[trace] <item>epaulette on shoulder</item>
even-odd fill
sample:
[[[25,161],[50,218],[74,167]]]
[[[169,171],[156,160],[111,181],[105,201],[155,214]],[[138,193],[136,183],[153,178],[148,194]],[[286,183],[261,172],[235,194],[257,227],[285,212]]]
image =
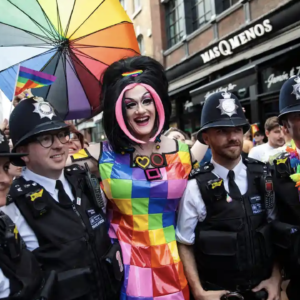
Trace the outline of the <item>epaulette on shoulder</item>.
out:
[[[14,199],[19,197],[23,195],[30,195],[34,193],[38,192],[42,189],[41,188],[36,182],[31,181],[27,181],[22,177],[21,177],[14,180],[11,186],[8,194],[6,198],[6,205],[10,205],[9,204],[14,202]]]
[[[251,172],[252,172],[260,174],[265,174],[270,172],[269,165],[261,161],[251,158],[246,158],[242,160],[244,161],[243,162]]]
[[[86,172],[85,168],[82,166],[77,164],[73,164],[69,166],[64,169],[66,174],[70,175],[79,174],[85,174]]]
[[[92,158],[92,157],[88,150],[86,149],[81,149],[80,151],[72,155],[71,154],[71,159],[72,163],[81,161],[86,160]]]
[[[192,169],[191,173],[190,171],[189,179],[191,179],[195,178],[196,175],[200,174],[207,173],[211,172],[214,168],[213,164],[212,164],[209,162],[208,162],[206,163],[202,166],[198,168],[194,169]]]
[[[284,153],[280,153],[276,158],[274,158],[273,162],[277,164],[277,165],[282,163],[286,163],[284,162],[291,156],[289,152],[282,152]]]
[[[247,157],[246,159],[245,157],[243,161],[246,165],[251,164],[262,165],[262,166],[266,165],[265,163],[256,159],[251,158]]]

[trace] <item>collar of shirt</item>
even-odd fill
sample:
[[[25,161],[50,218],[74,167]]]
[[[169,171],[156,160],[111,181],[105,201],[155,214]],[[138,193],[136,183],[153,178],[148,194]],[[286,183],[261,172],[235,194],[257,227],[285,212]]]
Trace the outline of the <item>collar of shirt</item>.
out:
[[[54,198],[54,200],[58,202],[58,190],[55,189],[56,184],[56,180],[45,177],[37,174],[26,168],[26,169],[22,171],[22,175],[25,180],[28,181],[33,181],[37,183],[46,189],[49,194]],[[70,198],[70,199],[74,199],[74,197],[71,191],[71,188],[69,183],[66,179],[64,175],[64,171],[62,173],[58,179],[59,180],[61,181],[63,186],[64,186],[66,192]]]
[[[239,162],[234,168],[233,170],[235,174],[235,181],[239,188],[243,196],[247,191],[248,189],[247,174],[247,168],[245,164],[243,163],[242,158],[241,158]],[[228,185],[228,175],[229,169],[226,168],[215,162],[212,157],[211,162],[214,166],[214,170],[212,172],[217,176],[223,179],[224,183],[225,190],[229,192]]]
[[[226,168],[215,162],[212,157],[211,162],[214,166],[214,168],[213,173],[214,173],[223,179],[227,178],[229,170],[229,169]],[[241,158],[239,162],[236,166],[235,166],[233,170],[235,174],[235,176],[238,176],[242,170],[246,170],[246,167],[243,162]]]

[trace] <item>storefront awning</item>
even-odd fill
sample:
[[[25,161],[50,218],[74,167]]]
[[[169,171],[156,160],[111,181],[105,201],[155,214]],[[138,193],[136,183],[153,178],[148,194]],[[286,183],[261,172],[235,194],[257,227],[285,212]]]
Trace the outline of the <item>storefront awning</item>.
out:
[[[204,102],[207,97],[211,94],[215,92],[224,91],[237,91],[241,89],[250,87],[252,85],[256,84],[257,80],[256,72],[256,68],[260,65],[266,62],[286,54],[290,51],[300,48],[300,43],[276,52],[257,60],[241,68],[203,86],[194,90],[190,91],[190,94],[194,105],[199,104]]]
[[[171,96],[172,96],[181,92],[182,91],[189,89],[198,84],[205,81],[206,79],[207,78],[203,78],[201,79],[196,81],[181,87],[175,90],[170,91],[169,94]]]
[[[199,88],[191,91],[190,92],[192,99],[193,104],[196,105],[204,102],[207,97],[211,94],[216,92],[225,91],[236,91],[240,89],[246,88],[256,83],[256,73],[255,75],[256,64],[253,63],[235,71],[214,81]]]

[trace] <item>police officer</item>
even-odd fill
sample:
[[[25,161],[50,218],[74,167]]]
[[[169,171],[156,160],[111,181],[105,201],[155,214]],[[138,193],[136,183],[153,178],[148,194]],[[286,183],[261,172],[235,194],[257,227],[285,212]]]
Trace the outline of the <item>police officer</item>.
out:
[[[243,134],[249,129],[249,125],[245,117],[238,99],[235,95],[227,92],[220,92],[212,95],[205,101],[201,116],[201,128],[198,134],[198,140],[207,144],[212,150],[212,161],[191,172],[191,177],[180,205],[176,235],[179,243],[179,252],[195,300],[242,299],[248,300],[259,299],[278,300],[280,295],[280,273],[273,259],[269,230],[269,222],[275,218],[274,198],[272,184],[266,166],[261,162],[247,158],[242,160],[241,155],[243,140]]]
[[[55,285],[54,299],[66,300],[71,299],[98,300],[113,299],[118,297],[118,289],[121,283],[123,272],[120,249],[118,243],[112,244],[107,232],[106,218],[103,212],[103,202],[99,197],[99,185],[95,183],[87,172],[77,165],[63,169],[68,155],[69,127],[59,117],[51,105],[47,102],[31,98],[21,101],[11,114],[9,126],[13,146],[12,153],[26,152],[28,156],[20,158],[14,162],[17,166],[27,166],[20,178],[14,180],[8,196],[8,203],[4,210],[16,224],[22,237],[28,249],[33,252],[46,274],[54,270],[57,274],[57,281]]]
[[[0,209],[0,299],[33,299],[38,297],[38,293],[43,283],[43,274],[35,257],[31,252],[27,250],[21,239],[16,226],[7,215],[5,215]],[[5,203],[5,199],[11,182],[11,178],[9,172],[9,168],[10,162],[25,155],[23,154],[10,153],[9,145],[4,133],[0,130],[0,175],[1,197],[0,205]]]
[[[286,273],[291,279],[290,283],[287,289],[287,294],[290,300],[298,300],[300,293],[300,266],[298,261],[300,257],[299,240],[300,212],[299,189],[295,186],[300,179],[297,174],[297,166],[299,165],[300,141],[300,76],[293,76],[284,83],[280,91],[279,104],[280,113],[279,120],[284,127],[284,129],[293,139],[296,147],[292,150],[287,148],[287,152],[281,154],[273,163],[274,173],[273,179],[274,183],[280,223],[276,222],[276,245],[280,246],[284,250],[283,255]]]

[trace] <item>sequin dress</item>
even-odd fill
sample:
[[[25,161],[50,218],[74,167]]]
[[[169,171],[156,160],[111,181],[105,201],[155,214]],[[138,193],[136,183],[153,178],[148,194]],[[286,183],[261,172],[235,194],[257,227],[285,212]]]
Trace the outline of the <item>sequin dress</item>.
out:
[[[106,141],[102,146],[102,154],[99,161],[99,168],[104,191],[109,200],[108,211],[110,222],[109,235],[119,240],[122,250],[125,274],[124,282],[121,293],[121,300],[189,300],[189,291],[187,282],[179,256],[175,236],[175,214],[180,200],[186,187],[188,176],[191,170],[191,160],[188,145],[178,142],[178,151],[164,155],[165,161],[165,167],[159,168],[162,179],[149,181],[144,170],[138,167],[133,167],[132,153],[115,153]]]

